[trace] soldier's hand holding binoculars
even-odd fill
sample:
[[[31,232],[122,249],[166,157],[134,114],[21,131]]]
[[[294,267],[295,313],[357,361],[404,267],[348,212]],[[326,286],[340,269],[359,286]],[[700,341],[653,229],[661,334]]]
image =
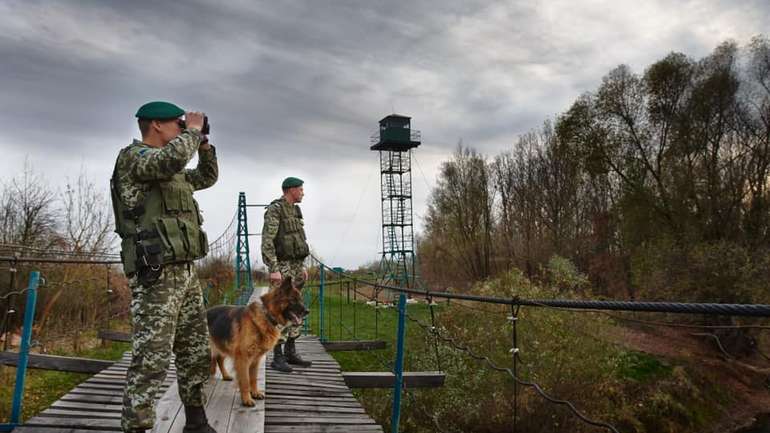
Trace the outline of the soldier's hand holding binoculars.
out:
[[[185,120],[180,122],[180,126],[184,128],[194,128],[199,130],[203,134],[203,138],[200,144],[200,148],[206,149],[210,148],[207,135],[209,132],[208,120],[205,114],[201,112],[185,112]]]
[[[204,119],[205,115],[201,112],[185,112],[185,118],[184,122],[187,128],[192,128],[202,130],[204,123]]]

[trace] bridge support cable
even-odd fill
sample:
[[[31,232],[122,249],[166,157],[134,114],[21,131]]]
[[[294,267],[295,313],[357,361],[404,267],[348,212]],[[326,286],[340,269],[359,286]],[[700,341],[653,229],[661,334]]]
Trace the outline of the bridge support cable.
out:
[[[433,336],[434,349],[438,371],[443,371],[439,354],[438,345],[436,322],[435,318],[434,307],[435,305],[431,297],[428,297],[427,299],[431,317],[431,332]]]
[[[441,335],[434,321],[429,325],[413,317],[405,312],[404,316],[408,320],[418,325],[426,334],[433,335],[451,349],[463,352],[475,360],[484,362],[493,370],[508,373],[514,382],[514,413],[513,432],[517,431],[518,413],[518,386],[532,387],[545,400],[553,404],[566,406],[574,415],[587,424],[603,428],[614,433],[618,433],[617,429],[608,423],[591,419],[583,414],[569,401],[554,397],[545,392],[539,384],[521,379],[518,374],[517,368],[520,357],[520,351],[518,345],[517,325],[519,314],[520,306],[511,305],[511,315],[507,318],[512,324],[512,347],[510,351],[512,355],[514,368],[501,368],[488,357],[476,353],[466,345],[457,342],[454,338]],[[437,424],[436,427],[443,431]],[[416,402],[413,396],[412,400]]]
[[[505,305],[511,305],[603,311],[631,311],[688,314],[722,315],[733,316],[760,317],[770,317],[770,305],[764,304],[739,304],[705,303],[651,302],[625,301],[608,301],[557,299],[526,299],[517,297],[511,298],[503,298],[435,291],[430,291],[384,285],[348,276],[350,279],[380,290],[386,290],[425,297],[430,296],[436,298],[462,300]],[[320,267],[325,267],[339,275],[345,275],[345,273],[336,271],[317,259]]]
[[[369,355],[375,357],[387,372],[349,372],[344,374],[346,382],[351,388],[389,388],[393,390],[395,386],[397,369],[393,360],[386,360],[378,354],[378,350],[387,348],[385,341],[329,341],[336,335],[332,332],[335,328],[325,324],[324,328],[331,332],[325,335],[327,341],[322,345],[331,351],[352,351],[354,357],[362,363],[371,363],[371,359],[365,357],[356,351],[367,350]],[[439,387],[444,385],[445,379],[445,374],[439,371],[417,372],[405,372],[406,336],[404,332],[403,347],[401,384],[400,388],[403,395],[407,388]],[[344,291],[350,286],[346,280],[331,280],[325,276],[325,294],[336,293],[337,298],[326,298],[324,310],[336,312],[346,298]],[[367,299],[375,300],[365,294],[358,292],[355,287],[350,287],[353,292],[353,297],[356,301],[359,295]],[[343,323],[341,331],[354,332]],[[346,309],[342,308],[340,312],[344,313]],[[337,291],[332,287],[337,285]],[[338,334],[341,338],[345,334]],[[339,320],[334,322],[339,325]],[[336,306],[333,302],[339,302]],[[396,315],[398,310],[394,309]],[[356,308],[355,304],[352,308]]]
[[[523,380],[509,368],[500,367],[492,361],[489,357],[482,355],[476,353],[466,345],[459,344],[454,338],[442,336],[436,327],[436,338],[440,340],[448,347],[454,350],[460,351],[465,353],[472,358],[476,360],[485,362],[491,369],[502,372],[508,373],[513,380],[515,385],[527,386],[532,388],[545,399],[552,404],[563,405],[567,407],[572,413],[582,421],[590,425],[603,428],[614,433],[619,433],[617,429],[610,424],[601,421],[597,421],[589,418],[576,409],[573,403],[566,400],[559,399],[546,393],[539,384]],[[416,324],[427,334],[432,333],[433,326],[426,324],[405,312],[405,318],[410,321]],[[517,336],[511,352],[516,364],[520,358],[520,352],[518,348]],[[512,306],[512,315],[507,318],[515,325],[516,321],[510,320],[513,316],[518,318],[519,306]],[[443,430],[434,418],[434,423],[440,432]],[[412,402],[416,403],[416,399],[411,395]],[[409,396],[408,390],[404,389],[402,390]],[[519,411],[515,405],[514,412]],[[515,338],[512,333],[512,340]]]
[[[365,294],[360,293],[354,283],[347,278],[337,278],[332,274],[325,272],[324,281],[324,336],[325,340],[322,344],[329,351],[368,351],[384,349],[388,346],[384,340],[360,340],[358,333],[359,297],[374,300]],[[320,311],[317,307],[320,303],[320,298],[317,294],[316,290],[320,292],[320,284],[313,283],[305,285],[304,297],[306,306],[312,311],[318,312],[315,318],[320,322]],[[310,268],[311,276],[307,281],[315,281],[315,275],[320,276],[320,269],[315,267],[315,262],[313,258]],[[310,330],[314,319],[312,315],[305,318],[304,323],[304,328],[306,335]],[[320,325],[314,330],[318,332]],[[317,275],[315,269],[319,269]]]
[[[512,356],[513,374],[514,378],[518,376],[518,353],[519,351],[517,337],[517,325],[520,306],[515,306],[511,305],[511,315],[509,318],[512,324],[512,347],[511,352]],[[514,380],[514,395],[513,410],[514,408],[513,417],[513,433],[517,433],[518,405],[518,382]]]
[[[104,260],[72,259],[51,258],[41,257],[16,257],[0,256],[0,262],[32,263],[59,264],[85,264],[104,265],[121,264],[121,260]]]
[[[476,353],[466,345],[463,345],[457,342],[451,337],[444,336],[439,333],[437,337],[451,348],[458,351],[464,352],[473,359],[486,363],[488,367],[494,370],[507,373],[517,384],[532,388],[543,398],[553,404],[566,406],[574,415],[584,422],[590,425],[604,428],[614,433],[620,432],[612,425],[605,422],[593,420],[583,414],[569,401],[554,397],[545,392],[539,384],[521,379],[515,374],[511,368],[504,367],[500,367],[488,357]],[[416,324],[427,332],[429,325],[423,323],[419,320],[407,315],[407,319]],[[513,356],[518,356],[518,350],[512,350]]]
[[[550,395],[538,383],[520,378],[518,370],[520,355],[517,327],[520,308],[524,306],[589,312],[624,311],[656,312],[661,313],[718,315],[752,317],[770,317],[770,305],[758,304],[685,303],[667,302],[598,301],[592,300],[503,298],[421,290],[405,287],[397,287],[366,281],[341,272],[316,259],[320,270],[327,268],[338,276],[347,278],[356,285],[370,286],[374,290],[375,327],[379,319],[379,293],[384,290],[399,294],[399,316],[403,313],[405,318],[416,323],[427,333],[435,335],[436,340],[455,350],[463,352],[475,360],[483,362],[491,369],[507,373],[514,381],[513,432],[517,431],[518,419],[519,387],[531,388],[545,400],[556,405],[564,406],[584,423],[616,433],[619,431],[611,424],[589,418],[578,410],[573,403]],[[432,307],[434,298],[452,299],[466,301],[510,306],[511,312],[509,319],[512,325],[511,343],[512,368],[503,368],[494,363],[489,357],[477,354],[466,345],[460,343],[450,336],[442,335],[436,327],[434,313]],[[431,326],[411,317],[401,305],[401,299],[408,294],[425,297],[431,307]],[[398,380],[399,359],[403,362],[403,352],[397,355],[394,371],[396,375],[394,387],[394,403],[392,417],[392,425],[397,427],[392,431],[397,432],[400,399],[403,383]],[[765,329],[765,325],[749,325]],[[731,325],[730,328],[739,326]]]

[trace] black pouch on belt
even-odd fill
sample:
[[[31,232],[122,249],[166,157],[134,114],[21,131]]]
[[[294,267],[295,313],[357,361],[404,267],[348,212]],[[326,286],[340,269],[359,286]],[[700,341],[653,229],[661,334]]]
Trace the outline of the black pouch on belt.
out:
[[[145,287],[151,286],[159,279],[163,269],[162,261],[163,253],[161,246],[156,243],[151,243],[144,241],[137,242],[137,270],[137,277],[139,282]]]

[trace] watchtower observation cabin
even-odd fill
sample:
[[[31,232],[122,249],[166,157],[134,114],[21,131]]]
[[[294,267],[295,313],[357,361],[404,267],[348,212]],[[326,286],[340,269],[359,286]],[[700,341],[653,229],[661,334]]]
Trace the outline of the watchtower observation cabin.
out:
[[[411,150],[420,145],[420,131],[412,130],[410,126],[410,117],[394,114],[382,118],[379,123],[379,131],[372,136],[370,150],[379,151],[381,178],[382,228],[383,249],[382,254],[382,279],[387,283],[402,287],[412,287],[415,273],[414,264],[414,242],[412,200]]]

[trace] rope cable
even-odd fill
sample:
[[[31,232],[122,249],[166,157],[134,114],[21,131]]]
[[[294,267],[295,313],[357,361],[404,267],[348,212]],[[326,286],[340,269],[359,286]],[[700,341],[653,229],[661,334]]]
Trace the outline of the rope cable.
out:
[[[516,376],[510,368],[505,368],[497,366],[489,357],[477,354],[467,346],[464,346],[457,343],[454,338],[442,336],[439,332],[438,338],[445,342],[453,349],[464,352],[469,356],[475,360],[485,362],[488,366],[494,370],[507,373],[515,382],[521,385],[533,388],[540,396],[553,404],[565,406],[577,417],[586,423],[598,427],[602,427],[615,433],[619,433],[615,427],[608,423],[591,419],[582,414],[571,402],[554,397],[545,392],[539,384],[524,380]],[[406,315],[409,320],[416,323],[425,330],[427,326],[418,320]]]
[[[443,371],[439,354],[438,345],[437,333],[434,309],[434,304],[431,297],[428,297],[428,304],[430,312],[431,318],[431,332],[434,338],[433,337],[434,348],[438,370],[439,371]]]
[[[511,299],[474,295],[427,291],[428,294],[439,298],[458,299],[481,302],[509,305],[513,303],[517,305],[559,308],[574,308],[584,310],[605,310],[659,312],[690,314],[706,314],[763,317],[770,317],[770,305],[758,304],[689,303],[661,302],[615,301],[580,300],[562,299],[531,299],[515,298]],[[423,296],[426,292],[421,290],[385,285],[362,280],[362,283],[380,289],[384,289],[400,293]],[[331,268],[319,261],[319,266],[323,266],[338,275],[347,275],[344,271],[338,271]],[[358,279],[350,276],[354,280]]]

